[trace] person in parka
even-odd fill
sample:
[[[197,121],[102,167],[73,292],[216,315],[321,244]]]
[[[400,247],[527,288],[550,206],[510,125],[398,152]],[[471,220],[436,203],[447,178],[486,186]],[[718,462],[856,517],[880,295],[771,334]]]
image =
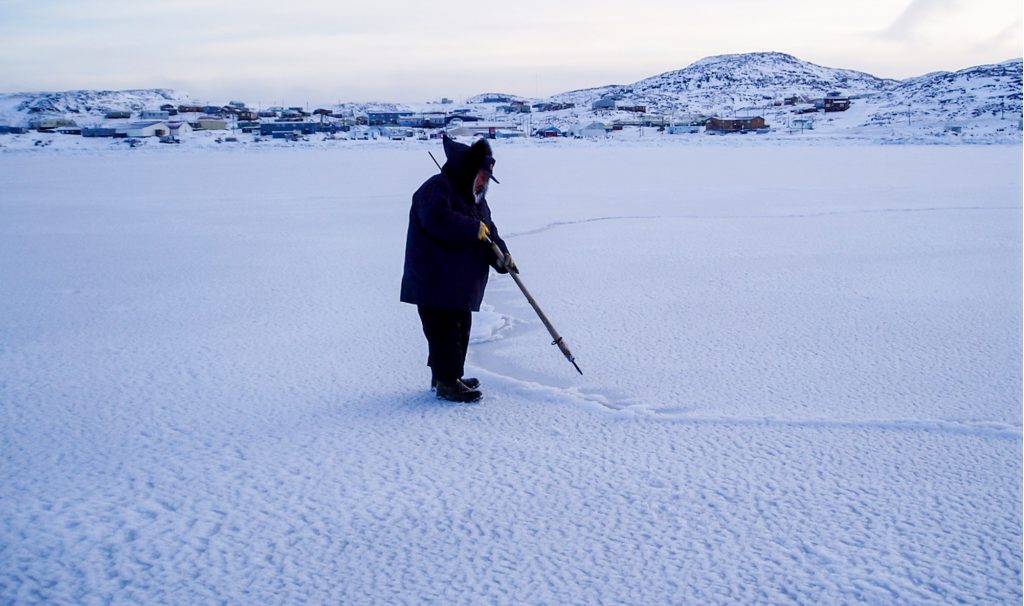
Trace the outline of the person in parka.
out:
[[[518,270],[492,219],[486,196],[489,182],[493,177],[494,158],[487,139],[479,139],[470,146],[456,142],[444,135],[443,143],[446,159],[441,171],[424,182],[413,195],[409,218],[400,301],[416,305],[428,344],[428,362],[432,375],[431,385],[439,398],[461,402],[472,402],[482,397],[477,379],[463,377],[472,319],[471,313],[479,310],[491,266],[501,273]],[[500,262],[486,238],[494,242],[504,254],[504,260]]]

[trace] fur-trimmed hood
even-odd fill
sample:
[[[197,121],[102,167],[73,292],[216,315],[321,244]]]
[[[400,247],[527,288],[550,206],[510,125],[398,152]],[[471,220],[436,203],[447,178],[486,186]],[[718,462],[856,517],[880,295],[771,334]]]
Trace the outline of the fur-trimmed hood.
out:
[[[441,171],[449,176],[460,190],[471,190],[473,182],[479,169],[484,168],[493,170],[494,160],[491,148],[487,139],[479,138],[469,146],[455,141],[444,134],[443,139],[443,146],[446,157],[446,161]]]

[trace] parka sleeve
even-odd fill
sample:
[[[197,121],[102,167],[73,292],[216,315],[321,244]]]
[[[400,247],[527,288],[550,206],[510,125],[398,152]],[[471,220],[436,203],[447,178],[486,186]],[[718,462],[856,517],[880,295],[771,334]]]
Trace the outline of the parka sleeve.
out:
[[[499,234],[498,229],[492,220],[489,207],[485,208],[485,217],[484,221],[490,230],[490,238],[499,248],[507,256],[509,252],[506,244]],[[503,274],[508,273],[508,271],[497,265],[497,257],[491,250],[490,260],[490,264],[498,273]]]
[[[478,239],[480,221],[453,211],[448,197],[440,187],[435,185],[414,195],[413,206],[416,216],[426,232],[433,238],[440,241],[459,244],[472,243]]]

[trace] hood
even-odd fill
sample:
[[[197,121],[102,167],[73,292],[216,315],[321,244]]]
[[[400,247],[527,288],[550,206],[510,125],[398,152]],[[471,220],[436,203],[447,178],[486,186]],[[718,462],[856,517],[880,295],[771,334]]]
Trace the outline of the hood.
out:
[[[479,169],[485,167],[493,167],[494,161],[490,145],[486,139],[478,139],[470,146],[457,142],[445,135],[442,138],[446,161],[441,171],[450,177],[461,190],[471,190],[473,182]],[[492,179],[496,181],[492,175]]]

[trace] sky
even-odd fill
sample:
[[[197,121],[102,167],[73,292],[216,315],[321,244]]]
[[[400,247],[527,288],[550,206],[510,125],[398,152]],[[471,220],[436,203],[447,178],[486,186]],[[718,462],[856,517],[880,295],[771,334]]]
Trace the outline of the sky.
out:
[[[1021,0],[860,0],[856,2],[725,0],[692,3],[675,0],[524,0],[490,3],[461,0],[446,2],[308,0],[298,3],[224,0],[0,0],[0,92],[54,91],[80,89],[173,88],[188,92],[195,100],[216,103],[239,99],[255,105],[372,101],[418,102],[496,91],[538,98],[580,88],[627,83],[684,67],[706,56],[776,50],[827,67],[861,70],[879,77],[897,79],[1003,61],[1023,55]]]

